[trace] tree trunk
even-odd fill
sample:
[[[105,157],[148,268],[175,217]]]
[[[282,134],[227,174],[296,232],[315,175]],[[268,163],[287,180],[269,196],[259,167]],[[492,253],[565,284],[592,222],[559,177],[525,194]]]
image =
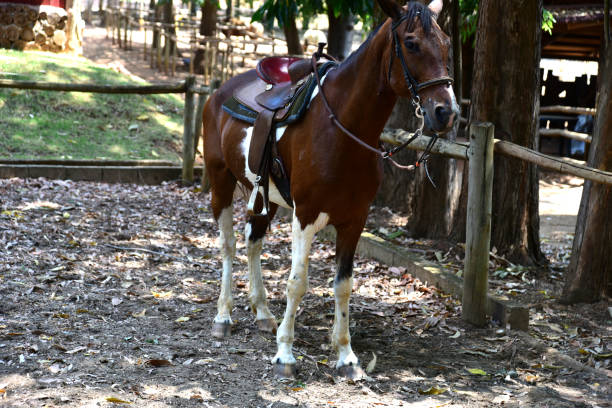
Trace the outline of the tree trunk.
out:
[[[510,141],[537,151],[537,132],[539,104],[539,72],[541,29],[542,0],[527,2],[516,0],[500,2],[492,0],[481,0],[479,7],[479,18],[474,63],[471,112],[470,121],[492,122],[495,126],[496,138]],[[538,202],[538,175],[536,166],[519,160],[496,155],[495,160],[491,245],[513,262],[524,264],[540,264],[547,261],[540,250]],[[464,223],[464,207],[455,223]]]
[[[152,6],[154,10],[154,21],[157,22],[161,22],[162,14],[162,10],[163,6],[158,3],[151,1]],[[152,44],[152,48],[155,49],[159,47],[161,34],[159,30],[154,30],[153,33]]]
[[[83,25],[81,22],[81,0],[68,0],[66,3],[66,8],[68,12],[68,18],[66,22],[66,26],[65,35],[66,33],[65,49],[78,54],[82,54],[82,29]]]
[[[295,19],[295,15],[292,13],[284,24],[282,28],[286,39],[288,50],[288,54],[293,55],[302,55],[303,51]]]
[[[585,180],[584,188],[578,216],[571,258],[562,298],[563,303],[594,302],[605,296],[612,296],[612,187],[606,185]],[[597,111],[592,142],[588,159],[588,166],[612,172],[612,105],[611,101],[612,85],[612,45],[603,52],[599,63]]]
[[[349,55],[351,51],[354,32],[354,16],[350,13],[341,14],[337,16],[335,16],[332,6],[330,5],[328,0],[327,5],[327,13],[329,25],[328,34],[327,38],[328,42],[327,49],[328,53],[339,60],[344,60]]]
[[[92,22],[92,12],[94,0],[88,0],[87,3],[86,8],[83,14],[83,19],[87,24],[91,24]]]
[[[226,19],[229,23],[231,21],[234,16],[233,1],[234,0],[227,0],[226,3]]]
[[[217,6],[215,0],[206,0],[202,3],[201,12],[202,10],[202,15],[199,33],[203,36],[214,36],[216,32],[217,18]],[[195,55],[194,66],[196,73],[203,73],[203,65],[205,57],[205,50],[197,50]]]
[[[174,10],[172,1],[167,1],[163,3],[163,22],[169,26],[163,29],[169,31],[171,35],[176,35],[176,30],[174,26],[175,20]],[[169,55],[174,55],[174,48],[176,45],[174,40],[170,40],[169,44],[164,43],[164,48],[170,45]]]
[[[452,227],[458,204],[462,174],[460,170],[463,164],[455,160],[433,155],[429,162],[428,167],[429,173],[436,186],[431,185],[423,165],[413,173],[397,169],[389,163],[385,163],[385,176],[377,197],[375,201],[376,205],[384,205],[406,213],[408,217],[406,228],[411,236],[422,238],[448,238]],[[414,130],[418,125],[410,99],[400,98],[388,122],[386,127]],[[449,1],[445,1],[444,7],[438,21],[445,32],[452,32]],[[393,157],[398,161],[405,164],[416,162],[421,153],[407,150]],[[443,137],[449,140],[455,140],[458,123],[454,129]]]

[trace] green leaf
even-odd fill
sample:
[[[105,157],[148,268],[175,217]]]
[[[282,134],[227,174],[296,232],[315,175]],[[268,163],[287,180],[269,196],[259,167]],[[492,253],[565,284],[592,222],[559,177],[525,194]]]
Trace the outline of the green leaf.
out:
[[[484,370],[476,368],[471,368],[473,369],[466,369],[470,374],[475,375],[486,376],[487,374]]]

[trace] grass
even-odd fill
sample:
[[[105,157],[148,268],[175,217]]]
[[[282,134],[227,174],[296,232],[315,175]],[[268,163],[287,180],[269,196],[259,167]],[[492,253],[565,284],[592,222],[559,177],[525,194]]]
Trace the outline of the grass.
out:
[[[111,159],[115,160],[154,159],[179,161],[183,128],[183,102],[180,94],[150,95],[116,95],[70,92],[36,91],[0,88],[0,159]],[[124,84],[138,84],[138,82],[112,70],[97,66],[84,58],[35,52],[22,52],[0,49],[0,78],[73,83]]]

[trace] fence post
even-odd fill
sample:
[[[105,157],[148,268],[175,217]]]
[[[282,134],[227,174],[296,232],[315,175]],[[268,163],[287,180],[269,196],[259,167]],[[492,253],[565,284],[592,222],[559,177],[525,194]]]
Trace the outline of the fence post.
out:
[[[183,148],[183,156],[182,179],[183,183],[188,184],[192,183],[194,179],[194,107],[194,93],[192,88],[195,84],[195,76],[188,76],[185,81],[185,96],[184,119]]]
[[[486,324],[487,291],[488,287],[488,270],[491,227],[492,199],[494,131],[494,126],[490,123],[473,123],[470,128],[469,135],[470,143],[468,151],[469,169],[466,238],[464,269],[464,286],[462,306],[462,313],[463,319],[477,326],[482,326]]]

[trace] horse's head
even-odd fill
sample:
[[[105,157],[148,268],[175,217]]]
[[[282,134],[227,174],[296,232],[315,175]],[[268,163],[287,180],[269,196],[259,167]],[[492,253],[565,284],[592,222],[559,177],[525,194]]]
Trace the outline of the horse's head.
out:
[[[436,22],[437,17],[442,8],[442,0],[434,0],[427,6],[414,1],[401,8],[392,0],[378,0],[381,7],[390,18],[388,49],[385,53],[387,62],[383,61],[389,85],[397,95],[411,97],[414,102],[419,102],[424,112],[426,125],[436,133],[448,132],[459,115],[459,110],[451,84],[453,80],[448,76],[447,61],[448,63],[449,38],[440,28]]]

